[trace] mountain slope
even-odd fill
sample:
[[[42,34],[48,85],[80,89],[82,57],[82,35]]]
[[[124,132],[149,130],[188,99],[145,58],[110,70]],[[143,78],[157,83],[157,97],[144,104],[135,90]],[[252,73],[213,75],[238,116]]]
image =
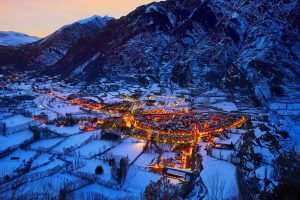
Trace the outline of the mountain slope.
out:
[[[29,36],[25,34],[16,32],[11,32],[13,31],[8,32],[0,31],[0,45],[5,46],[18,46],[34,42],[38,40],[39,40],[39,38],[34,36]]]
[[[4,47],[0,48],[0,54],[7,54],[7,52],[11,52],[7,56],[3,56],[0,60],[1,65],[13,65],[17,69],[25,70],[28,69],[35,69],[39,70],[42,69],[47,70],[47,67],[53,65],[57,62],[64,56],[65,56],[69,49],[75,45],[80,39],[92,37],[100,33],[103,26],[105,26],[108,21],[113,18],[107,16],[103,17],[97,16],[93,16],[93,17],[76,22],[65,26],[60,29],[47,37],[33,43],[20,47],[14,47],[8,48]]]
[[[276,1],[276,3],[255,1],[186,1],[167,1],[140,7],[126,17],[113,21],[103,28],[103,32],[98,36],[88,41],[83,41],[71,49],[68,54],[51,69],[57,74],[68,76],[69,72],[85,64],[85,72],[79,75],[87,80],[95,80],[102,76],[128,76],[132,75],[149,76],[166,87],[170,87],[174,84],[195,88],[195,92],[206,91],[215,87],[234,93],[235,92],[252,91],[260,102],[268,101],[272,96],[284,94],[284,86],[286,82],[294,82],[299,83],[300,66],[299,59],[299,31],[295,26],[291,16],[297,6],[297,1]]]
[[[106,25],[106,24],[111,18],[106,16],[106,17],[93,16],[93,17],[83,20],[74,23],[63,27],[49,36],[34,44],[32,48],[34,49],[35,53],[32,57],[30,61],[29,65],[37,66],[45,68],[54,64],[62,58],[73,45],[77,43],[77,41],[83,38],[87,38],[95,35],[101,32],[101,28]]]
[[[57,76],[51,80],[63,88],[69,84],[76,87],[72,92],[85,96],[93,96],[101,93],[106,98],[110,91],[121,95],[121,89],[132,87],[129,93],[134,93],[136,88],[146,89],[141,98],[145,99],[151,94],[160,95],[164,98],[170,96],[185,97],[190,108],[198,111],[205,107],[205,113],[213,104],[234,102],[235,110],[250,117],[251,121],[245,125],[246,131],[241,140],[241,144],[236,150],[232,162],[242,170],[244,178],[250,178],[244,188],[259,183],[261,190],[278,185],[278,179],[272,179],[272,185],[268,180],[267,174],[273,171],[274,163],[281,153],[290,148],[296,148],[299,152],[300,74],[300,0],[277,0],[273,1],[245,0],[211,0],[207,1],[193,0],[169,0],[140,7],[121,19],[109,19],[102,24],[94,17],[64,27],[48,37],[35,43],[19,47],[0,47],[0,72],[15,70],[23,72],[28,69],[28,74],[35,76],[46,75]],[[246,197],[257,194],[245,193]],[[232,107],[225,104],[221,107]],[[63,81],[71,81],[64,85]]]
[[[95,27],[82,25],[79,22],[58,31],[47,38],[26,48],[22,48],[17,55],[25,55],[20,52],[30,52],[30,56],[24,60],[24,66],[53,75],[60,75],[64,78],[77,78],[91,82],[98,80],[102,77],[119,78],[135,77],[136,81],[144,83],[154,81],[169,89],[177,85],[189,88],[194,95],[217,88],[227,92],[233,96],[237,94],[246,96],[256,105],[264,104],[277,96],[285,95],[287,82],[295,86],[299,85],[300,70],[299,53],[299,26],[298,13],[299,1],[290,1],[278,0],[274,2],[248,1],[227,1],[213,0],[209,1],[189,0],[169,0],[139,7],[128,15],[117,20],[110,20],[99,32],[95,32]],[[6,65],[12,63],[6,61]]]

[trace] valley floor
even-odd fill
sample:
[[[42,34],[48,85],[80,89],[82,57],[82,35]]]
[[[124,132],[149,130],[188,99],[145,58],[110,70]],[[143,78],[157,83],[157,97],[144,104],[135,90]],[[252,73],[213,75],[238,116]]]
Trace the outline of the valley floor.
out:
[[[160,166],[162,159],[178,169],[184,169],[184,159],[177,160],[178,152],[173,152],[177,147],[171,144],[155,144],[143,139],[130,136],[121,133],[121,138],[117,140],[106,139],[107,129],[95,129],[88,131],[82,129],[88,120],[111,116],[116,117],[120,115],[112,110],[101,108],[87,111],[87,105],[71,103],[67,101],[71,94],[79,94],[85,98],[99,103],[114,104],[125,101],[133,102],[133,107],[125,108],[132,112],[142,109],[146,112],[154,109],[159,110],[184,112],[186,110],[205,114],[209,113],[233,114],[248,116],[248,126],[244,125],[238,129],[230,129],[227,135],[216,135],[213,139],[208,141],[200,140],[195,143],[195,152],[201,159],[201,167],[192,167],[200,172],[196,178],[194,190],[187,196],[192,199],[204,198],[209,199],[229,199],[238,193],[238,182],[237,171],[241,166],[237,160],[244,156],[257,155],[261,158],[260,163],[254,163],[250,160],[242,164],[248,169],[249,175],[256,178],[262,190],[271,189],[276,185],[276,180],[273,175],[273,168],[272,163],[282,149],[294,146],[299,151],[299,137],[300,125],[297,116],[300,112],[300,103],[289,104],[287,100],[280,103],[271,103],[270,110],[263,113],[243,102],[243,98],[231,99],[225,92],[214,90],[193,98],[188,90],[179,87],[166,94],[158,84],[152,84],[148,89],[134,84],[124,86],[122,82],[115,84],[119,87],[112,87],[114,83],[108,84],[112,88],[106,88],[104,92],[89,94],[78,86],[72,86],[61,83],[50,83],[45,84],[32,81],[28,81],[20,83],[11,83],[7,85],[5,90],[0,91],[1,106],[0,123],[0,130],[3,134],[0,138],[0,198],[5,199],[15,198],[29,195],[37,195],[41,194],[53,197],[65,191],[70,199],[89,199],[96,193],[112,199],[128,198],[139,199],[143,197],[145,188],[153,181],[157,181],[164,176],[150,169],[149,166]],[[127,174],[121,184],[114,178],[113,168],[110,161],[112,159],[127,158],[129,166]],[[71,126],[46,123],[42,116],[46,116],[48,121],[60,122],[58,119],[70,116],[81,121]],[[265,138],[270,132],[274,134],[279,127],[284,131],[288,131],[289,137],[284,138],[278,134],[268,139]],[[250,132],[252,138],[251,151],[247,148],[242,156],[240,153]],[[172,184],[182,186],[182,180],[168,177]],[[32,126],[38,127],[42,131],[42,135],[37,135]],[[94,173],[97,166],[102,166],[103,172],[99,174]],[[123,110],[122,104],[112,109]],[[269,185],[265,185],[266,178],[271,181]],[[144,102],[138,104],[134,102]]]

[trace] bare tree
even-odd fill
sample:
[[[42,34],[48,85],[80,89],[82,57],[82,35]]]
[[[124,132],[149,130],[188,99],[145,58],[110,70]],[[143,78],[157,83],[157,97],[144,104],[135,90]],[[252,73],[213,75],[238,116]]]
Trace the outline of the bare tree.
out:
[[[164,177],[155,182],[153,182],[151,181],[150,183],[146,188],[144,192],[144,196],[146,200],[156,200],[160,199],[169,200],[175,200],[179,199],[179,190],[177,186],[171,184],[169,179],[168,179]]]

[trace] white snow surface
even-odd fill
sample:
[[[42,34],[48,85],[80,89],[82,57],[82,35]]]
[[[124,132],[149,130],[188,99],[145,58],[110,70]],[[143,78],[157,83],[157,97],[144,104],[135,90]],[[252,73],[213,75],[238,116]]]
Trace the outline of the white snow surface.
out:
[[[17,146],[21,144],[27,140],[32,139],[33,135],[34,134],[31,131],[27,130],[24,131],[23,131],[12,134],[5,136],[0,135],[0,151],[2,151],[10,147],[12,147]]]
[[[102,17],[100,16],[94,15],[94,16],[84,19],[77,21],[77,22],[81,24],[85,24],[89,22],[93,21],[97,19],[101,21],[107,21],[114,18],[111,18],[113,17],[107,16]]]
[[[235,145],[240,140],[241,136],[241,134],[231,134],[229,139],[223,140],[221,140],[220,138],[216,138],[213,140],[217,143],[226,144],[231,144],[231,143]]]
[[[18,46],[34,42],[38,40],[39,40],[39,38],[34,36],[29,36],[25,34],[16,32],[11,32],[13,31],[6,32],[0,31],[0,45],[7,46]]]
[[[257,138],[258,138],[265,134],[265,132],[261,131],[259,127],[257,127],[254,129],[254,133],[256,137]]]
[[[108,140],[94,140],[92,141],[80,148],[73,151],[73,152],[82,157],[84,157],[88,158],[99,153],[101,153],[108,149],[112,146],[112,142]]]
[[[238,110],[235,104],[231,102],[222,102],[220,103],[212,104],[212,107],[214,107],[222,109],[224,111],[230,112],[232,111],[236,111]]]
[[[113,17],[105,16],[103,17],[95,15],[93,16],[88,18],[82,19],[70,24],[68,24],[59,29],[59,31],[64,29],[70,26],[76,24],[74,23],[78,23],[82,25],[85,24],[92,22],[96,20],[101,21],[99,22],[103,24],[101,25],[105,25],[107,22],[108,21],[112,19],[113,19]]]
[[[237,194],[232,191],[232,188],[237,188],[236,175],[236,167],[232,164],[228,162],[205,156],[203,159],[203,169],[201,172],[201,176],[205,185],[206,186],[208,191],[208,195],[204,198],[207,199],[211,199],[209,198],[213,196],[213,188],[216,187],[217,181],[218,183],[218,190],[220,191],[223,186],[224,188],[224,195],[222,199],[230,198],[229,194]]]
[[[94,159],[87,159],[85,160],[86,164],[85,166],[80,168],[75,171],[78,172],[82,172],[91,174],[95,174],[95,170],[97,166],[101,165],[103,168],[103,173],[99,175],[97,175],[100,179],[106,181],[110,181],[111,179],[111,169],[108,163],[103,161],[104,160]]]
[[[43,153],[40,155],[32,162],[31,167],[32,168],[34,168],[45,164],[51,161],[50,160],[50,159],[52,155],[51,154]]]
[[[134,165],[143,167],[147,167],[149,165],[147,164],[152,164],[156,162],[158,155],[157,153],[146,153],[148,152],[144,153],[134,162]]]
[[[103,195],[110,198],[111,199],[115,199],[124,198],[128,196],[132,196],[131,194],[123,191],[120,191],[105,187],[96,183],[94,183],[89,185],[88,185],[74,192],[75,199],[88,199],[86,195],[88,194],[86,193],[95,193]]]
[[[28,175],[33,174],[40,172],[44,172],[48,170],[52,169],[59,166],[62,166],[66,163],[63,161],[58,159],[54,159],[54,160],[47,164],[36,169],[29,172]]]
[[[156,5],[152,4],[146,8],[145,13],[148,13],[153,10],[156,11],[158,11],[158,7]]]
[[[55,125],[48,125],[44,127],[46,127],[55,132],[59,134],[66,135],[71,135],[76,134],[82,132],[78,129],[80,128],[80,124],[76,124],[75,126],[70,127],[64,126],[66,127],[58,127]]]
[[[154,181],[155,182],[161,178],[161,175],[149,172],[147,170],[138,168],[134,166],[131,166],[127,174],[125,183],[124,184],[124,188],[125,188],[129,191],[135,194],[139,194],[144,191],[147,186],[149,185],[150,181]]]
[[[64,139],[62,138],[53,138],[49,139],[46,139],[38,141],[32,144],[31,145],[31,149],[35,149],[34,150],[41,148],[46,148],[44,149],[50,148],[57,144],[58,143]]]
[[[92,132],[85,132],[87,133],[82,133],[74,135],[69,137],[63,142],[57,146],[53,149],[53,152],[64,152],[65,149],[74,147],[74,148],[79,146],[91,137],[94,133]]]
[[[0,172],[1,175],[9,175],[13,173],[16,169],[24,167],[24,165],[37,153],[33,151],[27,151],[19,149],[18,150],[1,159],[0,162],[1,163]],[[19,159],[12,159],[13,157],[17,158]]]
[[[28,123],[34,120],[31,119],[26,117],[25,117],[21,115],[16,115],[11,117],[10,117],[1,121],[2,122],[6,124],[6,127],[12,127]]]
[[[105,154],[109,155],[113,155],[117,156],[124,157],[128,156],[129,160],[129,162],[132,162],[142,151],[146,143],[144,142],[146,141],[141,141],[137,139],[130,137],[129,137],[122,143],[116,147],[112,149]]]

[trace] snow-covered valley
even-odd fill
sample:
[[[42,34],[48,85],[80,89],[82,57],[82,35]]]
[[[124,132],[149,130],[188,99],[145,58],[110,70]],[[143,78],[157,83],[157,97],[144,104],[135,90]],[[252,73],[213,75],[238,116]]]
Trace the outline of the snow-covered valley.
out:
[[[246,178],[254,178],[259,185],[259,191],[271,190],[279,183],[275,176],[273,163],[283,150],[295,147],[299,150],[298,136],[299,126],[297,119],[299,108],[296,103],[287,105],[280,104],[271,104],[271,110],[254,109],[251,105],[232,100],[223,92],[216,90],[194,97],[190,95],[188,90],[179,87],[175,89],[176,93],[164,93],[161,87],[157,84],[145,87],[134,84],[126,85],[121,82],[108,83],[105,79],[105,91],[94,94],[94,86],[88,89],[82,90],[82,86],[73,86],[47,78],[47,80],[33,80],[29,79],[21,83],[13,81],[8,82],[6,88],[2,90],[0,98],[2,103],[0,124],[6,126],[0,137],[1,151],[1,190],[3,198],[16,198],[25,195],[40,195],[46,190],[50,190],[47,195],[54,196],[60,194],[63,189],[69,198],[87,198],[97,195],[103,195],[112,199],[127,198],[140,199],[151,181],[155,182],[164,176],[180,188],[186,179],[180,176],[176,177],[158,171],[152,166],[164,167],[171,170],[171,166],[183,171],[187,169],[193,171],[193,190],[187,194],[187,198],[194,199],[225,199],[232,198],[239,193],[241,170]],[[192,155],[197,157],[191,161],[187,162],[177,157],[185,151],[177,149],[176,142],[155,140],[147,140],[139,129],[144,123],[134,126],[130,125],[130,131],[119,126],[117,120],[115,125],[109,126],[110,121],[105,121],[112,116],[116,118],[131,115],[138,119],[141,112],[168,116],[178,112],[200,114],[198,126],[209,126],[211,120],[219,120],[221,128],[236,115],[247,117],[247,121],[238,126],[231,125],[220,132],[216,129],[206,136],[206,129],[200,130],[200,138],[186,143],[184,149],[194,149]],[[121,183],[117,181],[113,172],[114,168],[111,164],[111,159],[119,160],[123,158],[128,158],[128,171]],[[285,115],[278,114],[287,107],[292,111]],[[95,172],[96,166],[100,166],[104,169],[100,175]],[[6,102],[7,98],[18,100],[17,102]],[[219,115],[225,115],[223,119],[214,118]],[[80,99],[81,103],[76,103],[73,98]],[[248,137],[252,138],[250,143],[246,145]],[[65,123],[71,120],[75,121],[70,125]],[[106,106],[97,108],[98,103]],[[89,99],[90,104],[82,102]],[[108,126],[99,125],[100,122]],[[153,132],[158,124],[154,125]],[[289,135],[284,135],[284,130]],[[108,105],[110,110],[105,109]]]
[[[12,32],[0,32],[0,199],[141,199],[152,200],[203,199],[208,200],[251,199],[258,200],[281,199],[298,200],[300,181],[300,0],[257,1],[235,0],[167,0],[143,5],[121,18],[94,16],[65,25],[45,38],[39,39]]]

